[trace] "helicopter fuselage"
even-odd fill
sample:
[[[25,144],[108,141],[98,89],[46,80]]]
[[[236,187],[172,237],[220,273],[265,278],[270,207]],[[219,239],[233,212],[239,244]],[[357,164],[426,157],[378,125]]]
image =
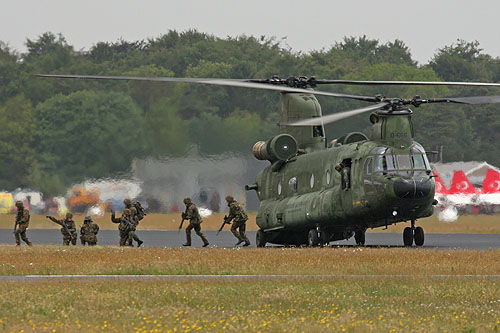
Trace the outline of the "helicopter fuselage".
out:
[[[434,182],[429,164],[422,146],[415,142],[410,147],[397,149],[364,138],[362,133],[353,133],[358,136],[351,136],[351,140],[364,140],[343,144],[337,143],[333,147],[318,151],[297,155],[284,163],[276,162],[261,171],[257,178],[257,193],[262,203],[257,216],[257,225],[266,233],[267,242],[281,244],[305,244],[307,240],[307,232],[315,228],[321,232],[325,241],[347,239],[356,231],[379,227],[432,215],[434,196]]]

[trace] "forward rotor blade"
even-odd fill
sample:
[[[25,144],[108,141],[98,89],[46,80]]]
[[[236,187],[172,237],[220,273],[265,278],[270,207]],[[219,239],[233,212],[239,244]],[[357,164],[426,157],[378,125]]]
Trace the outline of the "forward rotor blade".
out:
[[[376,81],[354,80],[319,80],[317,79],[313,81],[316,84],[335,84],[358,85],[423,85],[446,86],[468,86],[491,87],[500,87],[500,83],[494,83],[472,82],[443,82],[437,81],[431,82],[421,81]]]
[[[90,79],[105,80],[118,80],[141,81],[166,82],[186,82],[202,84],[225,86],[249,88],[258,89],[278,91],[283,92],[302,93],[350,99],[372,102],[377,102],[377,99],[373,97],[352,95],[305,89],[279,86],[280,85],[274,85],[248,82],[248,80],[238,79],[224,79],[202,78],[185,78],[163,77],[145,77],[123,76],[105,76],[83,75],[65,75],[43,74],[36,74],[37,77],[54,78]]]
[[[445,98],[446,102],[477,105],[482,104],[491,104],[500,103],[500,96],[474,96],[470,97],[466,97],[450,98]]]
[[[312,118],[298,121],[296,122],[285,124],[279,124],[285,126],[314,126],[327,124],[363,113],[380,109],[382,109],[392,103],[386,102],[380,103],[363,108],[333,114],[321,117]]]

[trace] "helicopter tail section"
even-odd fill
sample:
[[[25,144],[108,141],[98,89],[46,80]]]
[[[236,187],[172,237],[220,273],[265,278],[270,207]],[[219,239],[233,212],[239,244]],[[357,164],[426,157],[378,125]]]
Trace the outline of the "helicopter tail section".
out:
[[[296,121],[318,117],[322,117],[321,107],[317,99],[313,94],[301,93],[286,93],[282,92],[280,96],[280,133],[284,133],[292,135],[297,141],[299,149],[308,152],[325,149],[326,144],[325,133],[323,124],[319,125],[303,126],[289,126],[285,125]]]

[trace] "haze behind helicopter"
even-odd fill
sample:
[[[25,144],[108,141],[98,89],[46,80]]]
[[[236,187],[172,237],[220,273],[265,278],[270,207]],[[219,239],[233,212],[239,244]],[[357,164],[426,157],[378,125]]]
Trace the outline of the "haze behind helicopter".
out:
[[[428,63],[438,49],[462,39],[469,41],[478,40],[484,52],[494,57],[500,56],[500,46],[495,25],[500,7],[500,2],[489,0],[478,3],[462,0],[403,2],[395,0],[385,0],[375,3],[367,0],[347,2],[282,0],[242,2],[227,0],[212,2],[192,0],[180,1],[167,1],[153,0],[142,2],[131,0],[90,0],[83,2],[56,0],[44,1],[22,0],[3,3],[0,12],[0,39],[19,52],[25,52],[26,38],[33,39],[45,32],[61,33],[77,49],[88,49],[99,41],[115,41],[121,38],[131,41],[157,37],[171,29],[179,31],[194,29],[224,38],[228,36],[249,35],[283,38],[282,45],[295,51],[308,52],[315,50],[327,49],[347,36],[365,36],[378,40],[382,43],[400,38],[410,48],[413,58],[421,64]]]

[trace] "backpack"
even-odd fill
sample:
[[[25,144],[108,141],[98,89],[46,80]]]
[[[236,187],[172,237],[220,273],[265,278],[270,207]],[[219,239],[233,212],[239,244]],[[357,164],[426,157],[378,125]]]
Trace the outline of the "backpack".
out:
[[[138,221],[142,220],[146,214],[145,209],[144,209],[139,201],[135,201],[133,204],[133,205],[136,209],[137,213],[136,217]]]

